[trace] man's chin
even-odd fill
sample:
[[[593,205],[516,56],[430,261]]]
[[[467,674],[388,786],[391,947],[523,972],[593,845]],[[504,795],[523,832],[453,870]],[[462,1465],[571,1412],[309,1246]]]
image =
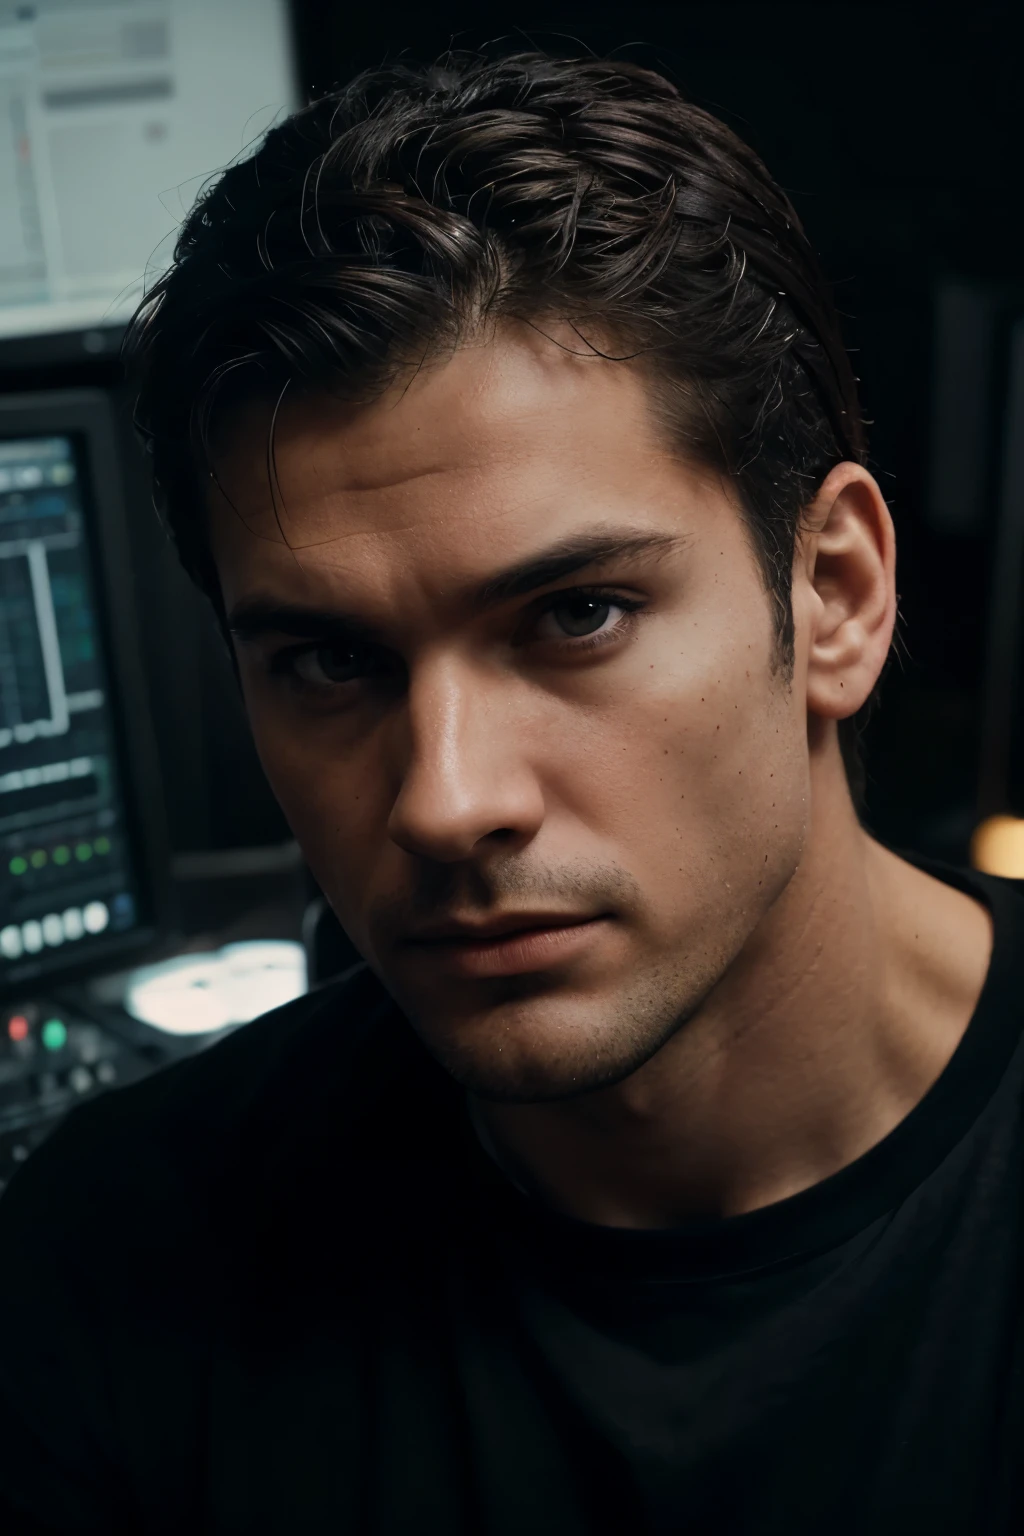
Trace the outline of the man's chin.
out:
[[[572,1003],[537,995],[506,1000],[503,1007],[458,1019],[410,1014],[410,1022],[424,1045],[441,1067],[462,1087],[485,1102],[529,1104],[570,1100],[622,1082],[652,1058],[676,1029],[674,1016],[659,1025],[650,1016],[643,1022],[615,1009],[611,1016],[589,1000]],[[599,1023],[603,1013],[608,1022],[603,1029]],[[630,1018],[629,1027],[623,1028],[623,1018]]]

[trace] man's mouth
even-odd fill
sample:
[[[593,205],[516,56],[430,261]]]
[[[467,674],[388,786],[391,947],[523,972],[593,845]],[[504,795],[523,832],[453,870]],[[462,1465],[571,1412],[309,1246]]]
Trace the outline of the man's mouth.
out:
[[[585,916],[563,913],[514,913],[483,923],[449,922],[425,926],[408,934],[403,945],[406,958],[437,971],[471,977],[492,977],[540,971],[569,961],[598,938],[610,922],[609,915]]]

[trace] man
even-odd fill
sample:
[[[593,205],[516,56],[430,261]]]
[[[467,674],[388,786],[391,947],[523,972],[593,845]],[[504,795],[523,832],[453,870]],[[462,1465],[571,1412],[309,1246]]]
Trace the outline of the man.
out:
[[[305,855],[366,964],[191,1060],[75,1113],[14,1180],[0,1207],[7,1342],[0,1365],[0,1467],[7,1531],[176,1533],[1008,1532],[1019,1527],[1022,1179],[1021,896],[1012,883],[901,860],[862,830],[851,790],[856,726],[887,660],[895,616],[893,527],[866,458],[854,384],[821,277],[792,208],[751,152],[659,78],[625,64],[526,56],[374,71],[287,121],[206,193],[184,226],[173,267],[142,306],[129,345],[159,498],[183,558],[222,616],[263,763]]]

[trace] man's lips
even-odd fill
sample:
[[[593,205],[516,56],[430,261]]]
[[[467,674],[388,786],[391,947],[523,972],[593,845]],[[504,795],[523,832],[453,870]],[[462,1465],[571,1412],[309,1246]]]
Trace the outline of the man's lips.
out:
[[[487,922],[479,923],[451,920],[410,930],[405,937],[405,942],[414,944],[453,943],[485,943],[517,933],[576,926],[594,919],[591,915],[548,911],[506,913]]]
[[[606,914],[590,917],[561,913],[516,913],[485,924],[446,923],[425,928],[408,935],[402,947],[407,957],[430,968],[466,976],[487,977],[539,971],[566,961],[595,940],[606,929],[609,920]]]

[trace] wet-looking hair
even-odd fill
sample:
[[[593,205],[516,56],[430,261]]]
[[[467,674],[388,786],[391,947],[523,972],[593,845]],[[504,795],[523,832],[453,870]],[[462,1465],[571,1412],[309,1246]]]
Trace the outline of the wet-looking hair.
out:
[[[185,567],[224,617],[219,585],[209,550],[205,501],[216,422],[242,401],[263,399],[274,409],[289,389],[369,402],[410,367],[450,349],[487,319],[568,323],[580,344],[643,370],[659,424],[685,454],[727,476],[738,496],[775,616],[775,667],[792,673],[791,572],[801,517],[831,467],[843,459],[865,462],[866,445],[856,386],[828,288],[796,213],[755,154],[718,120],[687,102],[665,78],[626,63],[529,52],[502,57],[458,52],[429,67],[388,66],[366,72],[272,128],[253,155],[234,164],[204,191],[181,228],[171,267],[144,298],[128,330],[124,352],[136,394],[136,423],[151,456],[156,500]],[[839,725],[845,763],[857,803],[862,793],[855,718]]]

